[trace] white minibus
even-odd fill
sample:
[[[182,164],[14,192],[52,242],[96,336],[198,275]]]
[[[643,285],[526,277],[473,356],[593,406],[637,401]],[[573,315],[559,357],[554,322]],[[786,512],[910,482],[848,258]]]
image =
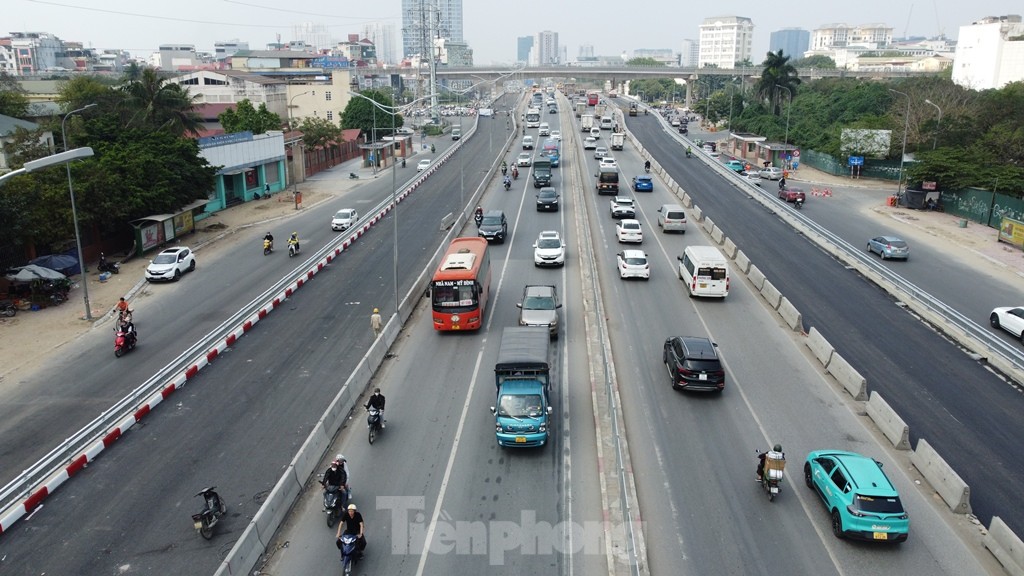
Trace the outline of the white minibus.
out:
[[[714,297],[724,297],[728,295],[730,281],[728,261],[717,248],[710,246],[687,246],[682,256],[677,257],[679,262],[678,269],[679,277],[684,281],[691,296]]]

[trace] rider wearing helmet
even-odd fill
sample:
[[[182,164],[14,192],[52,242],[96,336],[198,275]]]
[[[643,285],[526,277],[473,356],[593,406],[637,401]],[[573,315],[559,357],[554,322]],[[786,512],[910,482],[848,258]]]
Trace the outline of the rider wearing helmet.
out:
[[[288,245],[294,245],[297,252],[300,248],[298,234],[297,232],[293,232],[290,237],[288,241]]]
[[[761,482],[763,477],[765,462],[765,458],[780,459],[785,459],[781,444],[775,444],[772,449],[758,455],[759,464],[758,465],[756,475],[756,481]]]
[[[646,160],[644,165],[645,171],[648,171],[649,173],[651,166],[651,162],[648,160]]]
[[[348,476],[344,466],[343,456],[332,461],[328,469],[324,472],[321,484],[325,491],[346,490],[347,493]]]
[[[340,540],[342,534],[348,534],[357,536],[356,550],[360,559],[366,546],[364,532],[365,529],[362,515],[359,513],[355,504],[349,504],[346,513],[342,517],[337,529],[336,538]]]
[[[367,409],[373,408],[379,410],[381,418],[381,429],[385,428],[385,422],[383,415],[386,400],[384,395],[380,392],[380,388],[377,387],[364,406]]]

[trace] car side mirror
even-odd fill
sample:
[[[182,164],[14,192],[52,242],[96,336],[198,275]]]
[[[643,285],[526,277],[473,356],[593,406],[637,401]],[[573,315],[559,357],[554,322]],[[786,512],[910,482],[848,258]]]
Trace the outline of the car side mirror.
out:
[[[535,248],[537,248],[538,244],[537,243],[533,243],[532,247]]]
[[[493,406],[491,406],[490,409],[490,411],[492,414],[496,414],[496,408]]]
[[[562,307],[562,304],[560,303],[556,305],[556,309]]]
[[[679,261],[683,261],[683,257],[681,256],[677,256],[677,260]]]
[[[517,302],[516,307],[521,309],[522,308],[522,304]]]

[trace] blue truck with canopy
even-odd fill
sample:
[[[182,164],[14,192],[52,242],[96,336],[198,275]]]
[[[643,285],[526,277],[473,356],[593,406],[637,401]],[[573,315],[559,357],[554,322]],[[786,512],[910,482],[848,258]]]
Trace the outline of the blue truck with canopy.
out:
[[[496,403],[491,409],[495,417],[496,435],[499,446],[516,447],[540,447],[547,443],[550,433],[552,407],[549,400],[550,385],[550,371],[548,357],[550,342],[548,329],[541,327],[506,327],[503,332],[497,361],[495,365]]]

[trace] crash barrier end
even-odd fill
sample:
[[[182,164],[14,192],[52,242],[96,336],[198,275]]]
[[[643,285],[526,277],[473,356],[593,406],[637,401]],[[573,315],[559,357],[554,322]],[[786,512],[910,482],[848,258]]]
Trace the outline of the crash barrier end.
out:
[[[866,379],[862,376],[843,358],[839,354],[834,352],[826,368],[826,372],[832,375],[855,400],[862,401],[867,399],[866,390]]]
[[[966,514],[971,513],[970,496],[970,488],[930,445],[924,438],[918,440],[916,449],[911,453],[911,461],[933,488],[943,498],[953,513]]]
[[[773,310],[778,310],[782,298],[781,293],[771,282],[765,279],[760,290],[760,294]]]
[[[450,229],[454,225],[455,221],[455,217],[453,213],[448,213],[441,219],[440,230],[444,231]]]
[[[994,516],[987,533],[984,538],[984,544],[1005,569],[1010,576],[1024,576],[1024,543],[998,516]]]
[[[777,311],[789,327],[794,331],[803,332],[803,327],[802,316],[796,308],[788,299],[789,298],[782,297]]]
[[[867,415],[890,441],[896,449],[907,450],[911,449],[909,438],[909,427],[881,396],[877,391],[872,391],[866,406]]]
[[[816,328],[812,327],[809,332],[806,341],[807,346],[823,367],[827,367],[830,361],[834,351],[832,347],[828,342]]]

